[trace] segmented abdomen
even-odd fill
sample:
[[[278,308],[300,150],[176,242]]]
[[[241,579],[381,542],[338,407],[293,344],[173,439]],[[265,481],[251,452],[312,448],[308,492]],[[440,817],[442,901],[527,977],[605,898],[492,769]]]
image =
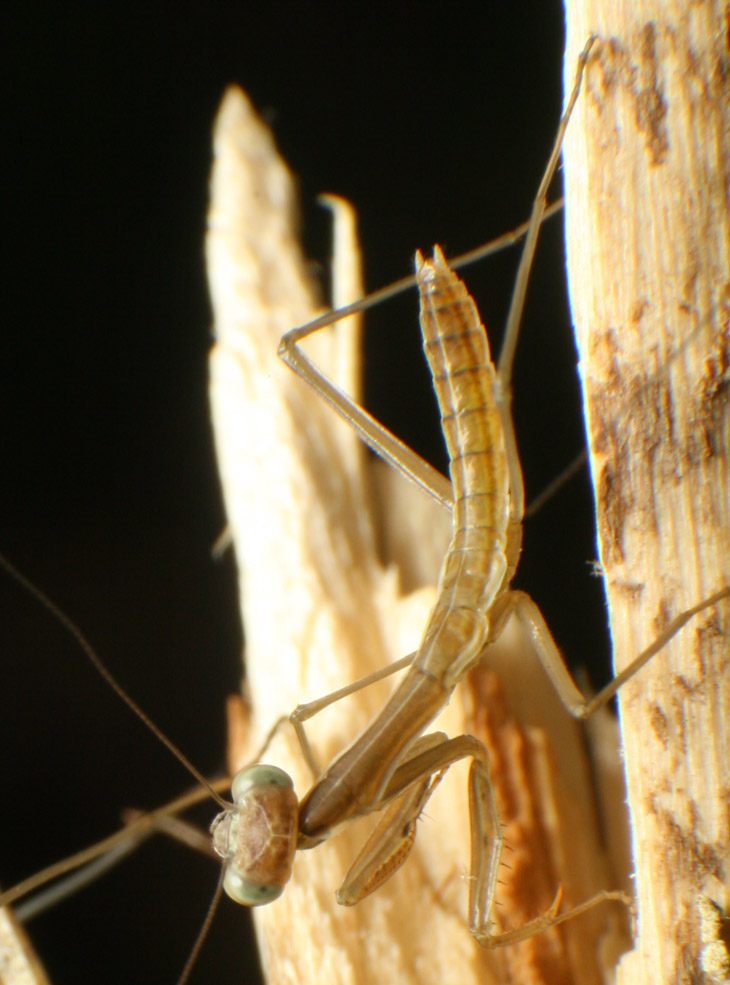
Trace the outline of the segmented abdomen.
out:
[[[467,637],[487,628],[483,619],[502,583],[505,569],[504,555],[509,511],[509,486],[503,434],[495,397],[496,373],[491,361],[487,337],[474,302],[463,283],[448,266],[439,247],[435,247],[432,261],[417,255],[416,265],[421,304],[420,317],[424,348],[433,376],[449,458],[454,499],[452,539],[441,569],[437,601],[421,644],[422,657],[417,662],[441,660],[451,651],[451,660],[460,633],[468,650],[471,646]],[[463,611],[453,617],[448,614],[457,608]],[[473,610],[474,621],[463,610]]]

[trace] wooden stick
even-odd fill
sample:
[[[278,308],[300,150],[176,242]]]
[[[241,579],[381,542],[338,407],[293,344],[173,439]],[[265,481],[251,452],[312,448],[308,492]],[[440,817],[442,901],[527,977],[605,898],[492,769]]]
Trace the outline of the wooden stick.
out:
[[[565,143],[566,220],[572,305],[578,343],[597,516],[599,553],[605,581],[617,671],[654,638],[670,618],[730,583],[729,407],[730,381],[730,100],[728,96],[728,12],[722,3],[640,2],[618,5],[610,0],[567,0],[566,76],[590,32],[600,36],[586,71],[585,97],[578,106]],[[631,819],[638,915],[636,946],[619,964],[618,983],[721,982],[730,975],[727,949],[718,938],[721,915],[730,907],[730,685],[729,608],[725,602],[696,617],[619,695]]]

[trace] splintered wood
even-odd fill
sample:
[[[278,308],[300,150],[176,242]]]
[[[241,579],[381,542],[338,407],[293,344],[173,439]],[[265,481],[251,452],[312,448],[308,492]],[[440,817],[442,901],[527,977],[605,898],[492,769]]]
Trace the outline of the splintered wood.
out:
[[[0,985],[49,985],[49,981],[26,936],[24,929],[18,924],[9,908],[3,906],[0,910]]]
[[[231,531],[239,564],[248,685],[253,715],[250,740],[230,753],[232,770],[249,760],[272,723],[299,703],[331,691],[416,649],[433,599],[433,587],[449,534],[449,517],[410,488],[380,502],[389,529],[398,531],[398,559],[409,571],[409,585],[402,581],[369,494],[376,480],[356,436],[275,357],[283,332],[318,314],[297,239],[291,176],[276,154],[272,139],[238,89],[227,92],[216,125],[212,199],[207,247],[217,342],[211,358],[211,386],[219,459]],[[421,822],[413,851],[403,868],[371,897],[349,909],[337,906],[334,893],[370,829],[367,819],[315,849],[297,854],[293,877],[279,900],[254,912],[264,965],[270,982],[498,983],[597,983],[603,980],[602,937],[621,916],[605,906],[516,947],[487,952],[470,938],[465,909],[469,842],[464,771],[450,769]],[[493,758],[492,775],[514,867],[502,869],[497,911],[501,928],[517,927],[546,910],[561,883],[569,906],[610,885],[597,839],[589,775],[573,722],[560,706],[537,663],[513,652],[501,671],[480,672],[433,725],[453,735],[471,731],[484,740]],[[388,683],[364,690],[322,713],[308,727],[319,762],[324,763],[351,741],[381,703]],[[312,357],[346,392],[357,393],[357,349],[351,324],[343,323],[312,338]],[[311,783],[292,731],[284,728],[265,757],[291,774],[300,797]],[[540,708],[518,719],[519,692],[540,695]],[[336,228],[341,241],[353,240],[352,218],[340,207]],[[362,293],[354,274],[348,295]],[[404,511],[393,521],[397,502]]]
[[[600,36],[586,70],[586,90],[565,141],[566,222],[572,307],[576,328],[597,512],[599,548],[609,606],[616,670],[620,670],[678,611],[730,583],[730,9],[723,3],[640,2],[618,6],[610,0],[568,0],[566,78],[588,32]],[[708,610],[676,637],[655,661],[618,693],[631,816],[637,902],[637,943],[618,968],[621,985],[715,984],[730,981],[727,929],[730,895],[730,655],[727,603]]]

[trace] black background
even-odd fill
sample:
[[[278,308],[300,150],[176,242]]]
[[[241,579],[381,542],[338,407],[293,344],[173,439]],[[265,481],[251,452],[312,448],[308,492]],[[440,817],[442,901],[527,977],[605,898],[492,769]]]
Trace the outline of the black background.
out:
[[[313,201],[321,190],[345,194],[358,208],[369,289],[407,273],[414,250],[439,241],[452,256],[515,226],[526,217],[556,129],[561,103],[562,8],[557,2],[461,4],[395,3],[387,7],[243,2],[110,7],[102,12],[27,6],[14,24],[6,17],[3,211],[6,254],[0,371],[2,491],[0,549],[74,617],[139,703],[205,773],[223,765],[223,696],[237,686],[241,637],[237,624],[233,564],[213,562],[209,549],[224,524],[211,438],[205,379],[211,320],[202,258],[212,122],[225,85],[240,82],[272,125],[281,150],[300,180],[307,249],[324,264],[329,222]],[[87,666],[77,648],[39,606],[0,574],[1,640],[2,839],[0,881],[6,885],[114,830],[122,807],[153,807],[187,787],[187,777]],[[217,880],[213,864],[159,838],[97,885],[30,925],[53,982],[175,982]],[[529,499],[571,459],[583,441],[558,218],[543,233],[518,357],[515,413]],[[528,524],[518,582],[536,597],[564,650],[580,662],[606,655],[601,588],[588,566],[595,553],[587,481],[580,476]],[[435,462],[443,465],[437,421],[419,346],[413,296],[369,318],[366,394],[375,413]],[[193,981],[257,981],[245,915],[224,903]],[[517,257],[515,251],[471,270],[466,276],[494,339],[503,323]]]

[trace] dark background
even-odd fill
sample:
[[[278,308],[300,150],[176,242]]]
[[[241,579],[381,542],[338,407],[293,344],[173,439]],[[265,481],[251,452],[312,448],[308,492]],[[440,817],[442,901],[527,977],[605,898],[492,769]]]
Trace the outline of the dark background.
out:
[[[202,258],[212,122],[225,85],[240,82],[275,129],[278,145],[300,180],[307,249],[321,263],[328,257],[327,218],[313,202],[321,190],[345,194],[358,208],[369,289],[408,272],[413,252],[439,241],[452,256],[513,227],[526,217],[556,129],[561,100],[562,7],[557,2],[461,4],[397,3],[382,8],[322,3],[152,4],[140,13],[120,5],[99,13],[28,6],[6,26],[3,209],[6,255],[0,371],[2,491],[0,549],[74,617],[139,703],[205,773],[223,766],[223,697],[237,686],[240,645],[232,559],[214,563],[210,547],[224,525],[210,430],[206,380],[211,318]],[[0,881],[6,885],[115,829],[123,807],[152,807],[179,793],[190,781],[96,676],[58,625],[4,575],[0,575],[2,794]],[[159,837],[98,884],[30,925],[53,982],[175,982],[216,884],[216,869],[207,861]],[[517,430],[530,498],[581,449],[582,429],[563,268],[561,219],[544,231],[529,299],[515,383]],[[606,657],[602,594],[588,566],[595,553],[587,482],[577,478],[527,526],[519,580],[538,600],[562,648],[578,661]],[[418,342],[413,296],[369,318],[366,387],[371,408],[408,441],[441,464],[440,437]],[[223,904],[193,981],[256,981],[245,915]],[[494,339],[503,323],[517,258],[515,251],[468,271],[467,278]]]

